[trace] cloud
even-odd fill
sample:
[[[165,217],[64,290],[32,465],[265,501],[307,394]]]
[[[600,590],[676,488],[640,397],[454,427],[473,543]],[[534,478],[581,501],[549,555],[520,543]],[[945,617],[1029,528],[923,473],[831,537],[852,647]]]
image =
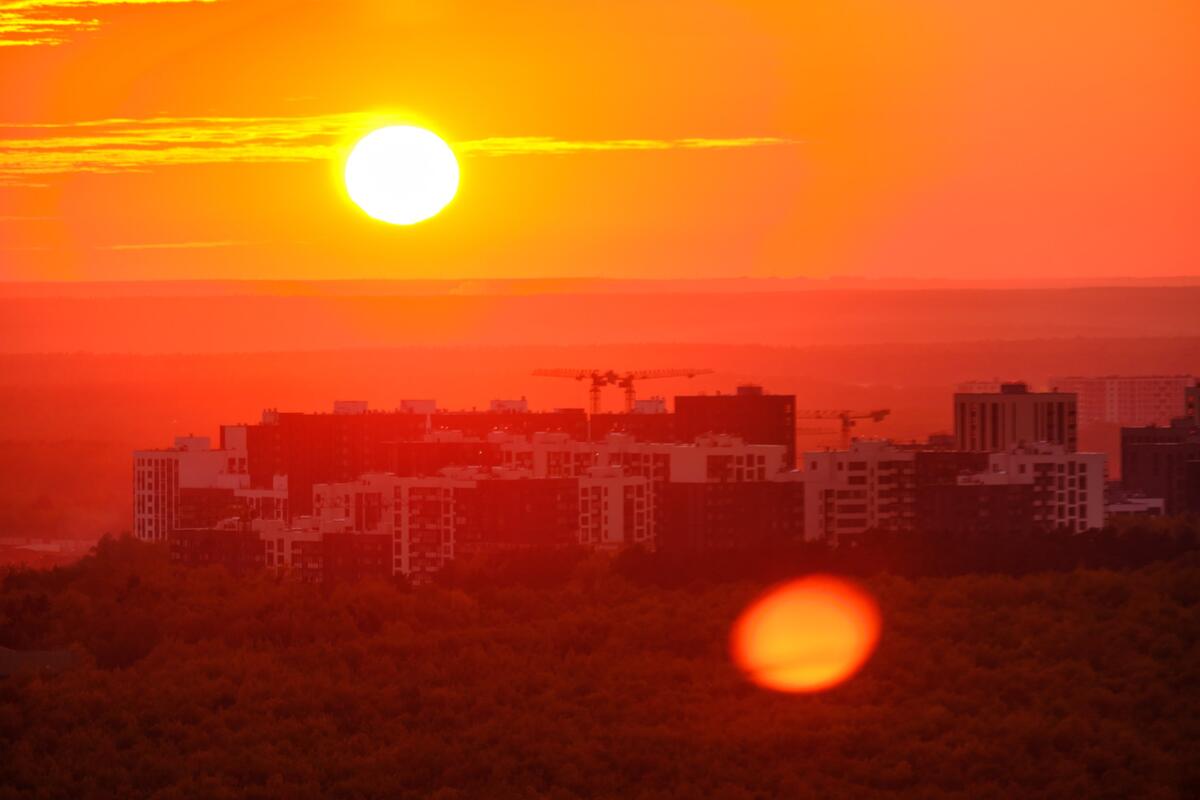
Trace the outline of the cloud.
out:
[[[98,247],[98,249],[117,251],[169,250],[196,249],[202,249],[247,246],[255,243],[251,242],[230,240],[218,240],[216,241],[196,241],[149,243],[131,243],[106,245]]]
[[[66,123],[0,124],[0,185],[37,185],[40,178],[57,174],[142,172],[171,165],[247,163],[288,163],[324,161],[339,157],[352,139],[387,121],[372,113],[346,113],[297,117],[163,117],[139,119],[113,119]],[[550,137],[497,137],[457,142],[453,146],[460,155],[475,157],[500,157],[530,155],[563,155],[592,152],[730,149],[796,144],[794,139],[760,136],[737,138],[567,140]]]
[[[455,148],[460,152],[473,155],[498,156],[540,154],[567,154],[583,152],[628,151],[656,151],[686,149],[731,149],[796,143],[794,140],[775,137],[643,139],[585,140],[565,140],[548,137],[504,137],[477,140],[459,143]]]
[[[73,34],[94,31],[102,24],[101,20],[89,15],[116,7],[172,4],[211,3],[218,0],[0,0],[0,46],[54,46],[67,41]]]

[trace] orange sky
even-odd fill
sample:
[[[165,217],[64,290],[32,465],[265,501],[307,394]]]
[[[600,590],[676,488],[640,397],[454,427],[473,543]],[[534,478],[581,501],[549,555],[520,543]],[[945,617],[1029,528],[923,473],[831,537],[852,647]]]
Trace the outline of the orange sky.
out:
[[[825,2],[398,2],[0,0],[0,68],[0,279],[341,278],[603,276],[833,275],[1009,278],[1200,274],[1200,3],[1157,0],[841,0]],[[393,227],[369,219],[343,198],[335,169],[346,142],[381,121],[415,121],[433,128],[459,150],[463,176],[458,197],[440,216],[415,227]]]

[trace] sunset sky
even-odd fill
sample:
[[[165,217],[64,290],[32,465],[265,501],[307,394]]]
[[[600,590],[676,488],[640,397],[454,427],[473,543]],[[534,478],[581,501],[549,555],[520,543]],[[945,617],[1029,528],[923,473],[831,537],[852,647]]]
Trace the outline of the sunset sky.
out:
[[[280,0],[0,0],[0,280],[248,278],[839,276],[1009,278],[1200,274],[1200,5],[1193,0],[910,0],[814,2],[404,3],[387,0],[284,2]],[[374,127],[398,121],[424,125],[452,143],[463,171],[458,196],[438,217],[409,228],[370,220],[346,199],[338,174],[348,144]]]

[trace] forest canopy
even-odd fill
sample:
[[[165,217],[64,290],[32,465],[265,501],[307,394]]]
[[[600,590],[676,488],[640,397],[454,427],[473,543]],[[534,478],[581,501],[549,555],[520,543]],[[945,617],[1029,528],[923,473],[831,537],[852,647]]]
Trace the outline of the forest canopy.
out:
[[[692,563],[685,580],[666,580],[664,571],[683,569],[643,555],[617,559],[575,553],[496,565],[464,565],[431,588],[371,581],[318,587],[261,575],[233,577],[220,568],[186,569],[170,566],[162,549],[124,539],[103,541],[94,555],[69,568],[8,573],[0,593],[0,645],[20,649],[70,649],[75,665],[58,672],[0,677],[0,797],[97,797],[778,798],[912,794],[924,797],[1180,797],[1200,794],[1200,554],[1189,552],[1134,568],[950,575],[859,570],[884,613],[879,649],[858,676],[825,694],[788,696],[753,687],[736,671],[726,652],[731,621],[776,577],[749,562],[729,571]]]

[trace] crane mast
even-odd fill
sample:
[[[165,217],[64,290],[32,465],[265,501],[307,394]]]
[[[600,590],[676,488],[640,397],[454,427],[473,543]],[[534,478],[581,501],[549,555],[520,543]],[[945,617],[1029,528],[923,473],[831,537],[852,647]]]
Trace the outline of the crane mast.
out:
[[[842,449],[848,449],[850,444],[852,430],[859,420],[869,420],[875,422],[880,422],[890,414],[890,409],[879,409],[870,411],[860,412],[848,410],[797,410],[796,419],[829,420],[836,420],[840,422],[841,445]]]
[[[619,372],[611,369],[606,370],[585,368],[534,369],[533,376],[571,379],[579,381],[589,380],[589,410],[592,415],[601,413],[601,397],[603,386],[614,385],[623,389],[626,413],[632,412],[635,406],[636,396],[635,382],[658,379],[681,377],[691,378],[699,375],[713,373],[712,369],[657,369]]]

